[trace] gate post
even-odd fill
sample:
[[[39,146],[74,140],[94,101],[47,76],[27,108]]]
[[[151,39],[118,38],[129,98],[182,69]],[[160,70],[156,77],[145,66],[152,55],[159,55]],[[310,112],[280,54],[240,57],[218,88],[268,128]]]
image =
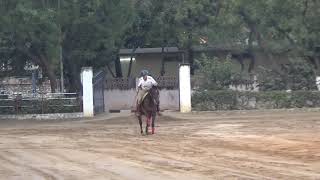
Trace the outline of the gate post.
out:
[[[93,72],[92,67],[83,67],[81,71],[81,76],[83,91],[83,111],[84,117],[93,117],[94,115],[93,95],[93,82],[92,84]]]
[[[180,64],[179,69],[179,87],[180,105],[180,112],[185,113],[191,112],[191,88],[190,69],[190,65],[188,64]]]

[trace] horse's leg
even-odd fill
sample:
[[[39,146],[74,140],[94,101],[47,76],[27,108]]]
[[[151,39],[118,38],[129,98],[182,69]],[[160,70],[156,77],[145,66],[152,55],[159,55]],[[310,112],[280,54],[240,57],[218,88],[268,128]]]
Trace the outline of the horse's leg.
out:
[[[153,112],[152,115],[152,119],[151,117],[152,122],[151,126],[152,124],[152,134],[154,134],[155,130],[155,126],[156,116],[156,112]]]
[[[142,121],[142,116],[140,116],[142,115],[138,116],[139,122],[141,133],[142,134],[143,134]]]
[[[146,134],[148,135],[149,134],[149,130],[150,124],[151,115],[147,115],[146,126]]]

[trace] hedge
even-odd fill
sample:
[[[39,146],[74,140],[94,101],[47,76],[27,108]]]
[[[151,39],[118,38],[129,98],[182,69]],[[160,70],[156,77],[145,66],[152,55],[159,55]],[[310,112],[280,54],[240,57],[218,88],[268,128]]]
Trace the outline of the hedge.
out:
[[[295,108],[309,108],[320,107],[320,91],[294,91],[290,92],[280,91],[256,92],[240,92],[227,90],[225,91],[198,91],[193,93],[192,100],[192,105],[194,110],[204,111],[225,110],[239,110],[262,109],[272,109]]]

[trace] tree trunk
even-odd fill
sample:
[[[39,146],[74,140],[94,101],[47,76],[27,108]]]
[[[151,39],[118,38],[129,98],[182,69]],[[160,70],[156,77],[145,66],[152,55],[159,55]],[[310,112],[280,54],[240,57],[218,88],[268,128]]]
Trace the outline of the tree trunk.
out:
[[[48,77],[50,81],[51,91],[53,93],[55,93],[57,88],[57,83],[56,81],[57,79],[51,64],[46,56],[38,52],[38,51],[34,49],[33,48],[31,52],[22,48],[20,50],[32,59],[35,64],[38,64],[42,69]]]
[[[57,86],[57,78],[55,74],[51,64],[49,62],[47,58],[42,55],[40,55],[39,62],[40,60],[40,65],[45,71],[47,75],[49,80],[50,80],[51,92],[54,93],[56,92]]]
[[[248,73],[251,73],[254,68],[255,64],[255,57],[253,53],[253,46],[254,36],[258,41],[260,46],[262,46],[262,40],[260,34],[259,35],[256,25],[257,27],[257,23],[253,20],[251,18],[242,8],[239,13],[240,16],[242,16],[244,21],[247,25],[250,30],[247,53],[250,60],[250,63],[248,69]]]
[[[318,68],[316,70],[316,75],[319,76],[320,74],[320,67],[319,69],[320,65],[320,57],[318,56],[316,56],[315,59],[315,63],[316,63]]]
[[[117,54],[115,61],[115,64],[116,76],[119,78],[123,77],[121,65],[120,58]]]
[[[133,48],[130,56],[130,61],[128,70],[127,77],[130,77],[131,76],[132,66],[133,60],[133,56],[136,50],[136,48]]]
[[[193,28],[191,24],[190,24],[187,31],[188,35],[187,49],[186,54],[187,62],[190,63],[190,71],[191,75],[194,75],[194,58],[192,46],[193,36],[192,31],[193,33]],[[192,18],[191,14],[191,10],[189,8],[188,13],[188,18],[190,19]]]
[[[66,77],[67,78],[69,83],[67,84],[66,84],[68,88],[69,92],[81,92],[81,88],[80,71],[80,67],[74,65],[70,59],[66,59],[65,63]]]
[[[312,64],[312,65],[314,69],[315,74],[318,76],[320,75],[320,58],[316,56],[306,56],[306,60],[311,64]]]
[[[161,57],[161,66],[160,75],[163,76],[164,76],[165,72],[165,59],[164,55],[165,57],[164,52],[164,46],[162,46]]]
[[[254,68],[255,64],[255,58],[253,52],[253,38],[256,31],[254,27],[251,26],[250,28],[251,30],[249,37],[248,45],[249,47],[247,51],[248,55],[248,57],[250,60],[249,66],[248,69],[248,73],[251,73]]]
[[[106,65],[108,70],[111,74],[114,79],[116,76],[112,70],[112,68],[111,68],[109,63],[107,64]]]
[[[188,38],[189,39],[188,41],[187,48],[185,52],[185,54],[186,62],[190,64],[190,71],[191,75],[194,75],[194,56],[192,46],[192,35],[190,34]]]
[[[231,57],[239,62],[239,63],[241,67],[241,72],[243,72],[245,67],[244,62],[243,56],[240,54],[232,54]]]

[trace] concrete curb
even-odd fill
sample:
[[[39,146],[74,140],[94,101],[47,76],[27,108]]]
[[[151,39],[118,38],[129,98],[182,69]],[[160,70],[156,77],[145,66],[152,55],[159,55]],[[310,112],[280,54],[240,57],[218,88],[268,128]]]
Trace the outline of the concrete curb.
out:
[[[188,114],[194,114],[212,113],[238,113],[240,114],[250,112],[320,112],[320,108],[290,108],[288,109],[261,109],[243,110],[226,110],[208,111],[193,111]],[[187,114],[189,113],[185,113]]]

